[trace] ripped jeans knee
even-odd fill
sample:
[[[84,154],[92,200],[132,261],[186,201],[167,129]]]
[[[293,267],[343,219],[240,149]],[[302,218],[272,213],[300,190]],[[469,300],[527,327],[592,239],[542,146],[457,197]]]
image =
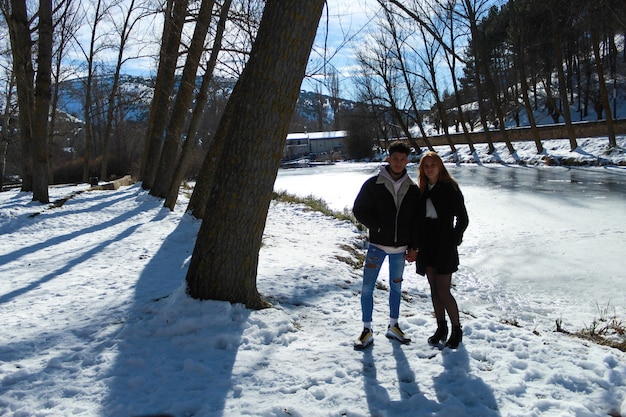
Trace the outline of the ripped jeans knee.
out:
[[[405,260],[404,259],[404,253],[394,254],[387,254],[385,251],[370,244],[364,264],[363,281],[361,297],[362,313],[363,322],[371,322],[373,311],[373,294],[378,276],[384,260],[388,258],[389,270],[389,299],[390,317],[394,318],[398,318],[401,295],[401,290]]]

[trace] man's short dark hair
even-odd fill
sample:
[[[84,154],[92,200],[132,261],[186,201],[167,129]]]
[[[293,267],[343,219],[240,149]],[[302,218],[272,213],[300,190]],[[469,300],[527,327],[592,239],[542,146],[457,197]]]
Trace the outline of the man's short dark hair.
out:
[[[396,152],[403,153],[407,156],[410,154],[411,150],[408,145],[401,141],[393,141],[389,146],[388,151],[389,155],[390,155]]]

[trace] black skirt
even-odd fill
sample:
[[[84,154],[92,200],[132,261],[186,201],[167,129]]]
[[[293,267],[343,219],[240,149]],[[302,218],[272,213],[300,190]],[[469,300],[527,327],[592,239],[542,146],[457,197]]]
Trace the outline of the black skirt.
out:
[[[457,246],[450,238],[450,234],[438,219],[427,219],[422,224],[420,232],[422,236],[422,243],[419,248],[417,260],[417,273],[421,275],[425,275],[427,267],[434,267],[437,274],[450,274],[457,271],[459,262]]]

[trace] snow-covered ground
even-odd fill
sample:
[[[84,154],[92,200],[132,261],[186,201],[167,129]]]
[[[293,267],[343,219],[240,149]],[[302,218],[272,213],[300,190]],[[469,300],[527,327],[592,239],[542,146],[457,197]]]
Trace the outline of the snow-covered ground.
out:
[[[347,246],[363,245],[362,235],[350,223],[337,221],[298,205],[271,203],[258,270],[258,288],[275,306],[256,312],[224,302],[192,300],[185,293],[184,278],[200,222],[184,214],[184,197],[173,212],[163,208],[161,200],[150,197],[138,184],[115,191],[86,191],[87,185],[52,187],[50,193],[52,200],[76,194],[61,207],[53,209],[31,202],[31,195],[14,190],[0,194],[0,416],[134,416],[163,413],[175,416],[569,416],[626,416],[626,353],[548,330],[503,324],[501,315],[486,308],[478,314],[463,312],[464,342],[458,350],[432,348],[424,342],[433,329],[430,299],[423,281],[408,266],[400,323],[413,342],[402,346],[383,337],[387,314],[386,272],[381,274],[381,286],[375,291],[375,345],[366,351],[353,351],[352,342],[360,330],[359,294],[362,274],[343,261],[352,256]],[[354,181],[336,183],[336,191],[324,190],[330,207],[351,205],[342,201],[362,179],[360,173]],[[463,287],[473,279],[466,266],[454,277]],[[593,140],[576,154],[582,155],[604,152]],[[615,163],[624,162],[625,137],[620,137],[620,151],[610,156]],[[476,291],[500,292],[475,280]],[[549,152],[568,153],[556,141]],[[521,160],[535,153],[518,148]],[[624,223],[616,223],[613,230],[623,233]],[[461,261],[471,264],[469,252]],[[591,255],[603,248],[590,248]]]

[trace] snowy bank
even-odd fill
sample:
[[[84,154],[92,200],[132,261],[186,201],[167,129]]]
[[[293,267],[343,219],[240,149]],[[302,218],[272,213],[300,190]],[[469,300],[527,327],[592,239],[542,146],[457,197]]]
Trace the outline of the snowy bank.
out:
[[[359,294],[362,274],[346,262],[353,256],[350,247],[363,248],[363,235],[349,222],[335,220],[297,204],[271,203],[258,270],[258,288],[275,306],[258,312],[224,302],[191,300],[185,293],[184,278],[200,222],[184,214],[185,196],[172,213],[137,184],[112,191],[84,191],[88,185],[51,187],[52,201],[76,193],[75,197],[54,210],[30,201],[30,194],[12,191],[0,193],[0,315],[0,414],[8,416],[134,416],[161,413],[177,416],[447,416],[626,416],[626,353],[556,332],[517,327],[503,322],[497,313],[464,311],[464,342],[458,350],[440,349],[425,343],[433,328],[432,307],[423,280],[408,267],[399,323],[414,342],[401,346],[384,338],[388,278],[384,268],[375,295],[375,344],[364,352],[353,351],[352,342],[360,331]],[[476,283],[478,292],[499,291]],[[460,270],[457,280],[468,280]]]

